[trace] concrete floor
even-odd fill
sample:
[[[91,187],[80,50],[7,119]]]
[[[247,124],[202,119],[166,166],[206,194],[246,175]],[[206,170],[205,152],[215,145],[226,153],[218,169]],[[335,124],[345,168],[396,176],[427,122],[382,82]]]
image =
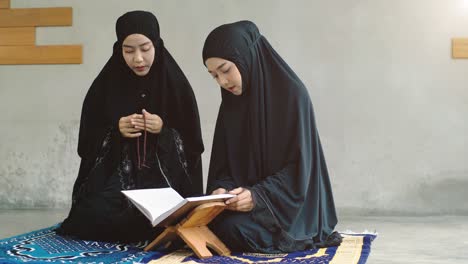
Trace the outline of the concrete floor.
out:
[[[392,216],[366,216],[342,215],[337,230],[342,231],[349,230],[360,232],[365,230],[378,232],[378,238],[373,242],[372,251],[367,263],[388,264],[400,263],[425,264],[442,263],[446,264],[455,263],[468,263],[468,216],[424,216],[414,217],[402,216],[398,217]],[[0,239],[52,225],[62,220],[67,214],[67,210],[0,210]]]

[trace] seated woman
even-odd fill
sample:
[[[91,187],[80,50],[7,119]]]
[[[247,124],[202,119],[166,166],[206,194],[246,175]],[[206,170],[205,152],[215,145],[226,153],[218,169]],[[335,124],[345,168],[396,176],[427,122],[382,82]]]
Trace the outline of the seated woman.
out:
[[[216,125],[208,178],[208,191],[214,194],[229,192],[238,196],[227,201],[227,209],[211,223],[211,228],[231,250],[270,253],[289,252],[319,247],[334,246],[341,244],[341,236],[334,230],[337,220],[329,176],[316,125],[311,101],[306,87],[293,71],[260,33],[255,24],[249,21],[242,21],[224,25],[213,30],[206,39],[203,50],[203,61],[209,72],[221,87],[222,99]]]
[[[114,45],[112,56],[94,81],[87,94],[83,104],[79,134],[78,153],[81,158],[79,173],[73,188],[72,205],[69,215],[57,230],[59,234],[75,236],[81,239],[92,240],[129,242],[153,239],[159,230],[152,227],[149,220],[124,197],[120,190],[148,188],[172,187],[183,196],[203,194],[202,184],[201,155],[203,148],[197,104],[191,87],[183,73],[164,46],[163,41],[160,37],[158,21],[152,13],[141,11],[134,11],[122,15],[117,21],[116,26],[117,40]]]

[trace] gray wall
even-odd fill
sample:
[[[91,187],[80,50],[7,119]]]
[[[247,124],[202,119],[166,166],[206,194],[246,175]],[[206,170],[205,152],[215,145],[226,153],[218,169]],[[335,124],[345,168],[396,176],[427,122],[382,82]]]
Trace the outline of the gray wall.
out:
[[[335,199],[339,212],[424,214],[429,213],[468,213],[468,177],[467,146],[468,124],[468,60],[452,60],[450,54],[452,37],[468,37],[468,0],[316,0],[312,1],[248,0],[227,1],[205,0],[90,1],[12,0],[12,7],[73,6],[73,27],[41,28],[37,30],[37,44],[84,44],[84,63],[80,65],[54,65],[0,66],[0,208],[69,207],[72,184],[77,174],[79,159],[76,153],[77,135],[82,101],[89,86],[111,54],[111,48],[115,39],[114,24],[118,16],[129,10],[142,9],[153,11],[158,17],[166,45],[188,77],[198,99],[206,148],[203,158],[206,176],[216,115],[220,100],[219,89],[202,65],[201,52],[204,39],[211,29],[223,23],[244,19],[254,20],[265,36],[308,86],[314,104],[321,136],[333,184]]]

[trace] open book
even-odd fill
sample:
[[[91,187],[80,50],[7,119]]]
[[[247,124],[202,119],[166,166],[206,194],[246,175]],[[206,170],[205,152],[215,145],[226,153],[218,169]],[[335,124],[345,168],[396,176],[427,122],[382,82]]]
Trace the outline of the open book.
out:
[[[223,201],[236,196],[231,194],[225,194],[209,195],[205,196],[184,198],[177,193],[173,188],[159,188],[157,189],[139,189],[122,191],[128,198],[151,222],[153,226],[157,225],[166,227],[178,221],[194,208],[205,203],[219,201]]]

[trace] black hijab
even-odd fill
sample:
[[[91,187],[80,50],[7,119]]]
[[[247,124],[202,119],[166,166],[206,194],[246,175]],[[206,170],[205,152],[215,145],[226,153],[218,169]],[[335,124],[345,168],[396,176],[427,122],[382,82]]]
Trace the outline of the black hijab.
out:
[[[219,111],[215,132],[208,178],[208,191],[219,187],[232,188],[241,186],[249,188],[252,192],[255,200],[254,219],[270,231],[279,235],[282,250],[287,251],[298,241],[303,241],[309,247],[322,242],[332,233],[337,221],[328,172],[316,126],[312,104],[307,89],[300,79],[260,33],[255,24],[249,21],[242,21],[234,23],[222,25],[212,31],[206,39],[203,50],[203,60],[205,64],[208,58],[216,57],[232,61],[241,72],[243,91],[239,97],[222,89],[222,101]]]
[[[187,79],[175,61],[164,46],[164,42],[160,37],[159,25],[157,19],[152,13],[144,11],[131,11],[118,18],[116,25],[117,40],[113,46],[113,54],[91,86],[87,94],[83,104],[80,126],[78,152],[83,159],[78,178],[73,191],[80,185],[80,178],[84,177],[89,169],[85,161],[93,162],[99,151],[103,140],[110,127],[113,131],[112,161],[118,162],[120,158],[120,143],[125,140],[139,140],[137,139],[121,138],[118,128],[119,118],[141,112],[143,108],[149,112],[160,116],[164,123],[164,127],[174,129],[180,134],[184,144],[188,166],[195,192],[202,193],[202,179],[201,154],[204,149],[201,133],[197,103],[192,89]],[[151,40],[155,49],[155,56],[153,64],[148,74],[142,77],[138,76],[127,66],[122,53],[122,44],[126,37],[132,34],[142,34]],[[115,168],[115,163],[106,166],[110,169]],[[157,136],[151,134],[152,139],[157,141]],[[140,99],[144,96],[144,100]]]

